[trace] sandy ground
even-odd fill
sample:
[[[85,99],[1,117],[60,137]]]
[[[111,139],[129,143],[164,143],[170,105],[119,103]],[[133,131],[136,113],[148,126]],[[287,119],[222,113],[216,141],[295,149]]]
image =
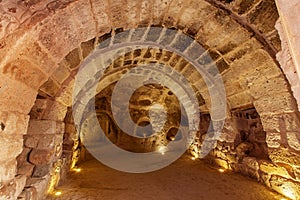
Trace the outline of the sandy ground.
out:
[[[282,196],[269,190],[264,186],[247,177],[230,172],[221,173],[216,169],[198,160],[192,161],[188,156],[184,156],[171,165],[161,170],[149,173],[141,174],[133,174],[117,171],[107,167],[96,160],[90,160],[78,166],[83,170],[78,173],[72,173],[68,179],[56,189],[62,192],[62,195],[58,197],[49,196],[46,200],[236,200],[282,200]]]

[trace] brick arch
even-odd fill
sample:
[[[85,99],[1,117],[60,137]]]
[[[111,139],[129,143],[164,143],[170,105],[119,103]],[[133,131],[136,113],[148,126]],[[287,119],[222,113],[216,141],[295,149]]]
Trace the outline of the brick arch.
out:
[[[94,1],[88,2],[83,0],[59,4],[58,2],[50,3],[46,6],[40,6],[40,10],[31,10],[33,17],[25,19],[16,29],[12,24],[3,35],[0,45],[0,54],[2,58],[0,65],[1,71],[1,98],[0,107],[3,118],[4,132],[7,136],[8,141],[12,141],[16,138],[19,138],[7,148],[15,149],[10,155],[3,155],[9,160],[13,160],[22,150],[21,140],[22,134],[26,134],[28,115],[35,102],[38,88],[48,86],[43,85],[56,70],[62,67],[65,56],[76,51],[79,45],[111,31],[111,29],[117,30],[121,28],[125,29],[140,25],[159,24],[169,27],[176,27],[194,35],[200,43],[208,46],[215,56],[216,61],[222,66],[232,68],[224,71],[223,76],[227,84],[226,88],[231,95],[228,98],[230,108],[236,108],[253,103],[261,116],[265,128],[269,135],[269,139],[278,139],[274,147],[270,149],[274,161],[288,163],[292,160],[283,160],[280,155],[294,149],[295,165],[299,159],[297,143],[290,145],[289,138],[285,138],[286,131],[296,135],[300,133],[294,128],[299,126],[298,116],[293,98],[286,80],[276,64],[255,38],[251,38],[252,33],[247,31],[220,10],[203,1],[199,2],[199,5],[195,6],[196,1],[180,3],[179,1],[154,1],[154,6],[146,2],[128,1],[124,10],[124,2],[113,1],[111,6],[104,2]],[[50,99],[46,106],[46,112],[44,120],[57,121],[63,121],[67,106],[58,100],[62,95],[54,99]],[[10,195],[18,195],[21,191],[17,191],[15,186],[24,184],[24,177],[18,177],[14,179],[13,175],[2,179],[5,181],[14,180]],[[292,147],[280,152],[276,147],[281,143]],[[67,99],[69,90],[66,85],[62,90],[58,85],[57,92],[64,91]],[[259,88],[263,84],[268,93],[262,94]],[[281,89],[277,91],[267,90],[267,88],[276,86]],[[239,105],[234,104],[242,99],[249,100]],[[241,65],[246,66],[249,71],[242,71]],[[263,58],[258,62],[252,62],[257,57]],[[16,126],[12,125],[15,120],[19,122]],[[18,133],[15,138],[8,135]],[[73,74],[68,79],[71,84]],[[236,88],[240,93],[232,93]],[[272,128],[274,124],[280,128],[277,129]],[[244,77],[236,80],[235,76]],[[55,114],[59,109],[61,115]],[[205,23],[205,20],[210,20],[210,23]],[[280,127],[283,122],[285,128]],[[284,138],[279,141],[279,136]],[[192,19],[204,19],[198,21]],[[53,80],[57,83],[61,80]],[[278,107],[274,102],[279,103]],[[197,30],[195,34],[192,30]],[[218,37],[223,39],[218,41]],[[251,68],[255,64],[255,69]],[[267,82],[270,77],[271,81]],[[231,49],[227,49],[228,45]],[[256,74],[259,78],[255,78]]]

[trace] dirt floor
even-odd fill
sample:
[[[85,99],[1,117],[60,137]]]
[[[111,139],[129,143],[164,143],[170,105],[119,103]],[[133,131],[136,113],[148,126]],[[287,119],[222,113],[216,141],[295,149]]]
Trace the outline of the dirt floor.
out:
[[[285,199],[280,195],[269,190],[264,186],[247,177],[227,171],[224,173],[219,172],[217,168],[214,168],[198,160],[194,161],[186,156],[184,156],[171,165],[161,170],[144,174],[132,174],[117,171],[107,167],[96,160],[90,160],[79,165],[82,170],[78,173],[74,172],[68,178],[62,185],[57,188],[57,191],[61,191],[62,195],[58,197],[50,196],[46,200],[236,200],[278,200]]]

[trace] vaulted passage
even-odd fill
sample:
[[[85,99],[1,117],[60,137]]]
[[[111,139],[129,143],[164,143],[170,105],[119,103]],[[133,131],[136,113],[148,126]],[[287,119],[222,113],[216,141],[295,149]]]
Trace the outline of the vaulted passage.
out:
[[[294,45],[298,41],[289,29],[294,13],[285,13],[279,0],[234,0],[230,1],[216,0],[119,0],[11,1],[0,1],[0,147],[0,199],[18,199],[29,200],[52,199],[287,199],[300,200],[300,73],[297,56],[299,52]]]

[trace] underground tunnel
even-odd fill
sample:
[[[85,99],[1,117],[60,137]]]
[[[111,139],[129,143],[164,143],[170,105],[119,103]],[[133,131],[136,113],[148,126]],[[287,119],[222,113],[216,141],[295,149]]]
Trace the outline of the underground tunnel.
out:
[[[6,200],[79,199],[217,199],[300,199],[300,40],[299,29],[297,25],[300,21],[297,11],[300,7],[299,1],[267,0],[102,0],[0,0],[0,147],[0,199]]]

